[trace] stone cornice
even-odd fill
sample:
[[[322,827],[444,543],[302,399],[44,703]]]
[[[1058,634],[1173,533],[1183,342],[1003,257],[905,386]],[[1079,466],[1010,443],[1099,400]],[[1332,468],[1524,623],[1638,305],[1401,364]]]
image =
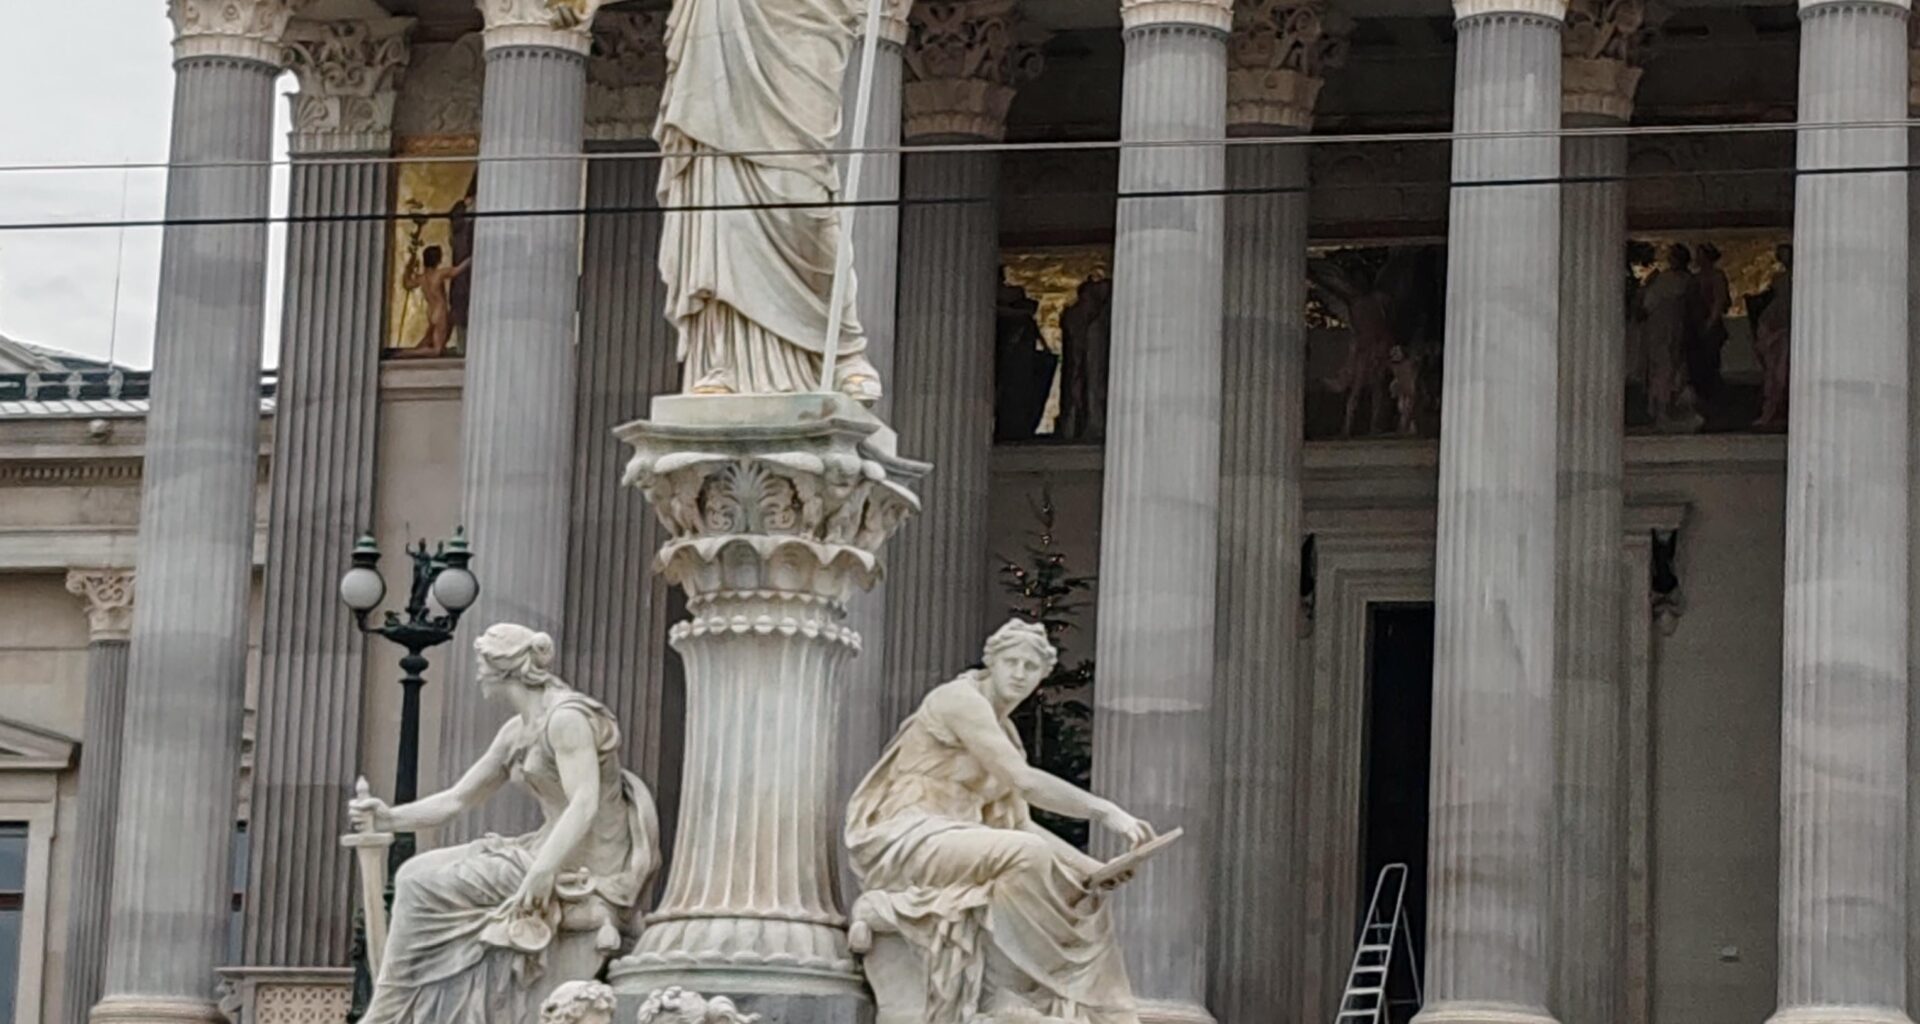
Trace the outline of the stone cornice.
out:
[[[1233,31],[1228,43],[1228,125],[1230,129],[1311,129],[1315,104],[1327,71],[1345,63],[1350,25],[1323,0],[1238,0],[1233,11]]]
[[[1559,21],[1565,21],[1568,5],[1567,0],[1454,0],[1453,8],[1456,21],[1488,15],[1515,15],[1539,17]]]
[[[1646,0],[1572,0],[1567,6],[1563,39],[1563,113],[1599,117],[1625,122],[1630,120],[1646,48],[1655,33],[1655,20]]]
[[[293,21],[286,31],[283,50],[285,66],[295,74],[300,90],[289,97],[293,128],[289,141],[292,152],[388,152],[391,148],[393,117],[398,88],[409,59],[408,36],[414,25],[413,19],[396,18],[364,21]]]
[[[590,52],[592,41],[591,30],[595,15],[606,0],[474,0],[484,19],[483,41],[486,50],[515,46],[536,46],[567,50],[584,56]]]
[[[638,141],[650,139],[666,75],[664,40],[666,12],[615,10],[601,15],[596,23],[587,70],[586,116],[586,139],[597,142]]]
[[[70,593],[84,599],[90,627],[90,642],[126,641],[130,634],[135,585],[135,572],[130,569],[72,569],[67,575],[66,588]]]
[[[1231,30],[1233,22],[1233,0],[1121,0],[1122,31],[1161,25],[1179,25],[1209,28],[1225,34]]]
[[[168,0],[168,13],[175,29],[173,48],[175,61],[195,58],[218,57],[248,60],[275,66],[281,65],[281,41],[289,22],[302,0]]]
[[[1040,43],[1044,36],[1024,21],[1014,0],[924,0],[912,6],[904,55],[906,82],[903,88],[903,136],[909,140],[942,137],[997,141],[1004,137],[1006,115],[1018,85],[1039,75],[1043,65]]]

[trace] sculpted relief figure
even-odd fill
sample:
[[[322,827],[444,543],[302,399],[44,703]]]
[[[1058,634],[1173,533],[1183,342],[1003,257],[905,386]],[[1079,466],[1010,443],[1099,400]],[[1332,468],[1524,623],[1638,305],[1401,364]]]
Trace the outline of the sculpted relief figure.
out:
[[[842,79],[864,6],[855,0],[675,0],[665,31],[667,73],[655,135],[663,156],[657,195],[665,209],[659,262],[683,367],[683,391],[706,394],[819,391],[841,221],[838,174],[828,153],[840,130]],[[844,293],[833,387],[869,404],[882,393],[877,371],[866,357],[851,284]]]
[[[1008,715],[1048,673],[1057,655],[1042,626],[1016,619],[1001,627],[985,644],[985,668],[970,670],[933,690],[902,726],[850,801],[846,834],[853,869],[866,890],[853,906],[851,936],[879,1002],[879,1024],[1028,1024],[1032,1022],[1136,1024],[1136,1006],[1103,896],[1121,878],[1105,879],[1102,864],[1032,821],[1031,806],[1096,821],[1137,845],[1155,839],[1152,827],[1110,802],[1028,764]]]
[[[411,858],[396,875],[391,924],[364,1024],[501,1024],[531,1020],[544,992],[563,982],[589,979],[618,947],[639,896],[660,863],[656,809],[643,783],[618,765],[619,729],[605,706],[576,691],[550,671],[555,649],[549,636],[518,625],[498,624],[475,640],[479,684],[486,696],[514,710],[483,756],[451,788],[397,808],[369,796],[352,800],[348,810],[355,827],[386,832],[431,829],[484,802],[510,780],[532,791],[546,819],[534,833],[516,837],[487,836],[462,845],[431,850]],[[553,1008],[580,1011],[588,1024],[594,999]]]

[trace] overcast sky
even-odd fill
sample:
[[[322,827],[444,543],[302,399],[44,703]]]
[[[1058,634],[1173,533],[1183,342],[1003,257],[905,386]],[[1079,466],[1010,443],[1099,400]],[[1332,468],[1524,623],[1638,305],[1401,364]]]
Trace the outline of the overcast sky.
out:
[[[170,29],[163,0],[63,0],[59,3],[0,2],[0,158],[0,225],[119,220],[124,196],[128,220],[157,220],[164,210],[164,171],[17,171],[15,165],[164,162],[167,155],[172,88]],[[161,232],[155,228],[124,230],[9,230],[0,230],[0,335],[63,350],[144,367],[151,363]],[[279,271],[285,241],[277,227],[271,240],[266,363],[277,363]],[[276,104],[275,159],[283,158],[287,113],[283,100]],[[284,171],[276,170],[274,211],[285,212]],[[280,91],[291,90],[291,76],[283,76]]]

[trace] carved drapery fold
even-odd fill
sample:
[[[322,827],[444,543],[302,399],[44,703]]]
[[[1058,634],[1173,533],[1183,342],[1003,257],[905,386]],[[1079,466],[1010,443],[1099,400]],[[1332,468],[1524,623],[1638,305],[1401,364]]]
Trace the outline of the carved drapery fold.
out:
[[[1233,11],[1233,31],[1228,43],[1228,129],[1311,129],[1315,103],[1327,72],[1343,65],[1348,51],[1351,22],[1323,0],[1239,0]]]
[[[910,13],[905,58],[907,81],[904,87],[904,136],[909,139],[962,138],[998,141],[1004,137],[1006,114],[1019,84],[1037,77],[1044,65],[1040,46],[1045,34],[1024,20],[1014,0],[961,0],[913,5]]]
[[[205,57],[222,57],[242,59],[278,66],[281,60],[281,40],[300,0],[168,0],[168,14],[175,27],[174,54],[176,60]]]
[[[413,19],[397,18],[366,21],[297,21],[290,23],[284,38],[283,62],[298,80],[299,91],[289,96],[293,129],[290,147],[296,152],[384,152],[390,149],[397,91],[409,59],[408,37],[414,24]]]
[[[595,142],[626,142],[650,140],[666,75],[664,38],[666,11],[608,11],[597,20],[587,67],[586,139]]]

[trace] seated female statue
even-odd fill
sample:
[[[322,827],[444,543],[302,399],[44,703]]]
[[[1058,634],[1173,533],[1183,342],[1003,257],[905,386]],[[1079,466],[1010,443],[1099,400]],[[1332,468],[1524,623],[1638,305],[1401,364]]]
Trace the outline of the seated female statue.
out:
[[[362,1024],[495,1024],[529,1020],[537,1006],[536,985],[557,931],[592,927],[602,956],[618,950],[622,925],[660,862],[656,808],[643,783],[618,765],[619,728],[605,706],[571,688],[549,670],[555,651],[550,636],[518,625],[497,624],[476,640],[479,684],[485,697],[506,703],[516,714],[502,726],[484,754],[451,788],[393,808],[375,798],[353,799],[348,808],[354,826],[388,832],[434,828],[483,803],[511,779],[529,789],[541,806],[545,823],[533,833],[511,838],[492,835],[413,856],[397,873],[385,956]]]
[[[889,1014],[888,993],[899,989],[900,979],[875,977],[876,959],[866,965],[882,1002],[881,1019],[923,1019],[928,1024],[966,1024],[985,1012],[993,1020],[1056,1020],[1101,1024],[1137,1024],[1134,999],[1101,892],[1088,881],[1100,864],[1032,820],[1030,806],[1098,822],[1137,845],[1154,837],[1151,827],[1110,802],[1028,764],[1009,716],[1053,667],[1057,655],[1042,626],[1013,619],[986,641],[984,665],[934,689],[908,718],[850,800],[846,833],[853,869],[866,890],[854,906],[853,946],[868,946],[875,932],[896,934],[915,950],[924,973],[925,1007]]]

